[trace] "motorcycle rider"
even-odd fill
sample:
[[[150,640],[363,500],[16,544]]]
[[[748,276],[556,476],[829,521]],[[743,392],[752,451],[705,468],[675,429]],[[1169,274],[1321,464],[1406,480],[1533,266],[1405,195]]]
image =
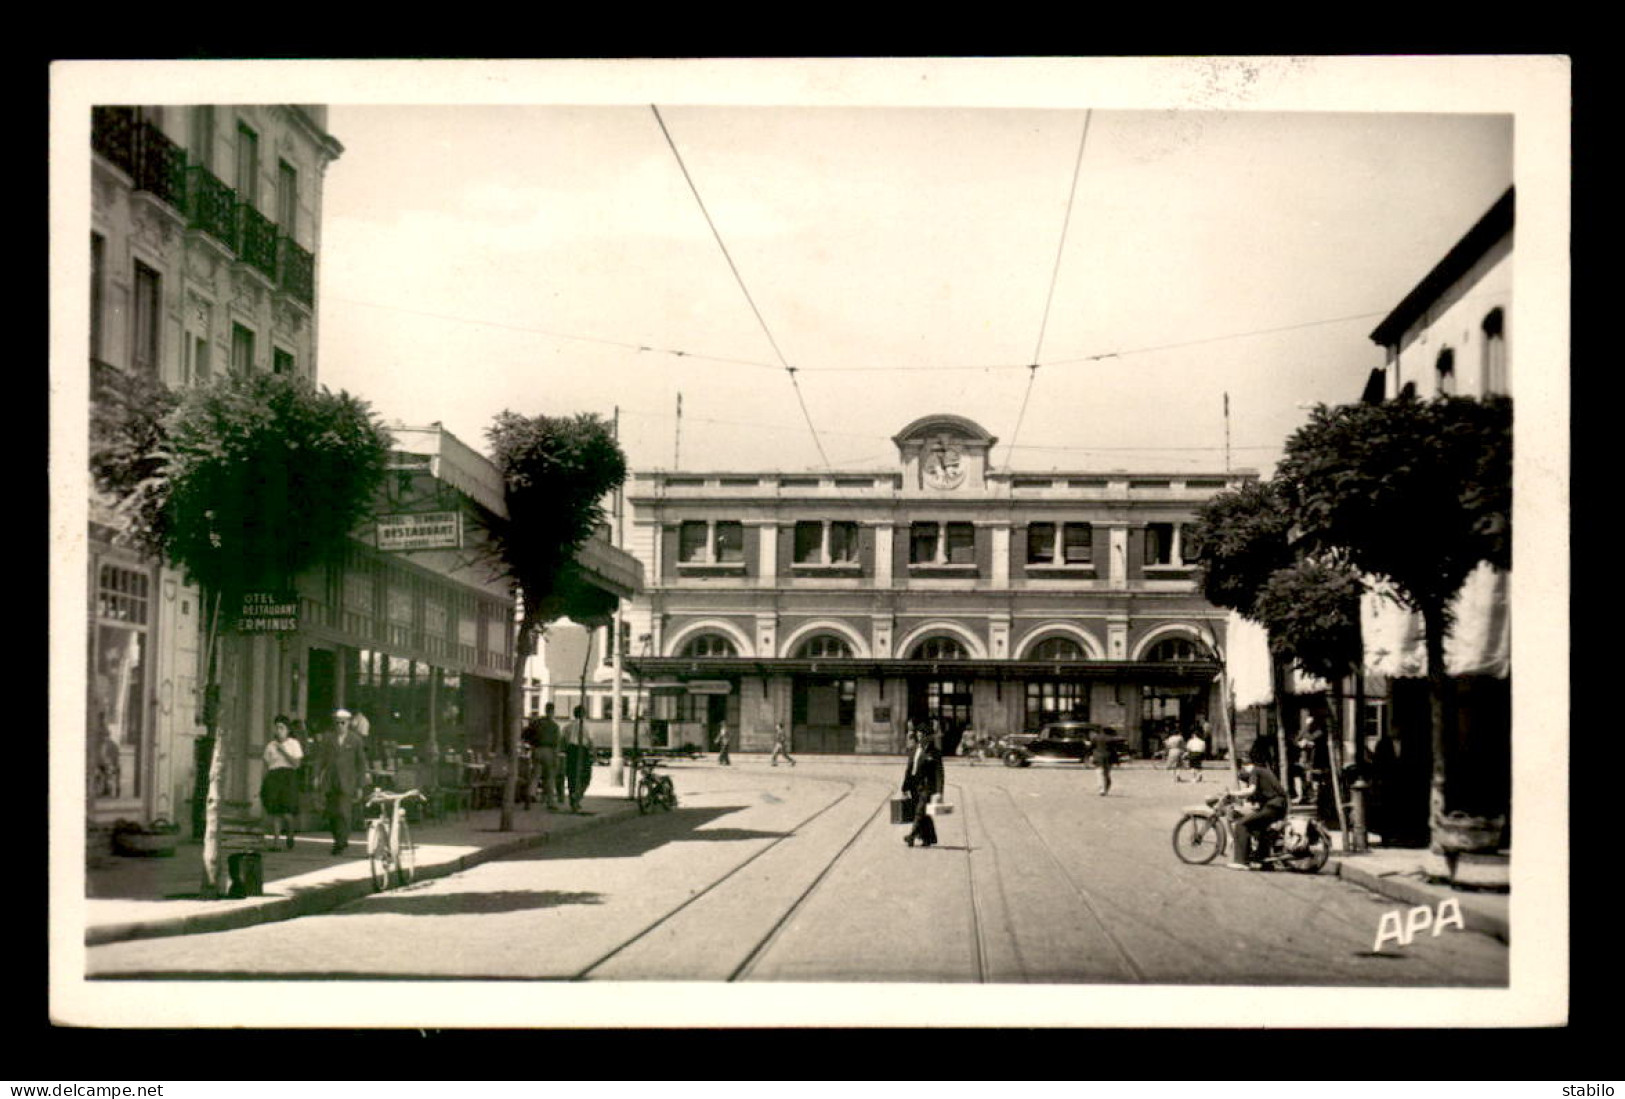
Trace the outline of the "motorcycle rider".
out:
[[[1255,807],[1234,821],[1232,837],[1235,861],[1228,864],[1229,868],[1238,870],[1261,869],[1263,864],[1249,861],[1255,850],[1254,843],[1258,836],[1274,822],[1286,818],[1288,807],[1288,795],[1278,779],[1270,769],[1256,762],[1249,760],[1241,764],[1239,775],[1242,784],[1238,792],[1242,797],[1252,801]]]

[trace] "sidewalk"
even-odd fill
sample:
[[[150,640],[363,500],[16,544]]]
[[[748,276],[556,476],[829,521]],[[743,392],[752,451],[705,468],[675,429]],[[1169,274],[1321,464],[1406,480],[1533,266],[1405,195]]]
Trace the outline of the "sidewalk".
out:
[[[364,833],[354,833],[345,855],[331,855],[331,835],[305,832],[297,836],[293,851],[268,843],[263,855],[264,895],[239,899],[205,899],[198,895],[203,863],[200,843],[182,842],[173,857],[138,858],[113,856],[95,859],[86,869],[86,946],[136,939],[227,930],[325,911],[373,893]],[[621,790],[600,780],[583,801],[583,814],[549,813],[539,805],[528,810],[515,806],[512,832],[499,832],[500,809],[484,809],[411,824],[416,847],[416,881],[436,878],[548,842],[551,838],[637,815],[637,807]]]
[[[1429,880],[1422,870],[1427,852],[1422,849],[1374,847],[1366,853],[1353,853],[1334,850],[1328,869],[1348,881],[1410,907],[1425,906],[1437,912],[1440,903],[1449,897],[1459,906],[1466,929],[1478,931],[1510,944],[1509,915],[1510,893],[1461,888]]]

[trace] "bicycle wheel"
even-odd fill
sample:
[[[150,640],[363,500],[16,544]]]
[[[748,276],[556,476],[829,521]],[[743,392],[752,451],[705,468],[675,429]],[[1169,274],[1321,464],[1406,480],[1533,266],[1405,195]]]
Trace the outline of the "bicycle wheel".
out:
[[[407,821],[403,816],[399,824],[395,871],[396,885],[401,886],[409,885],[415,878],[415,848]]]
[[[677,802],[673,781],[668,777],[662,776],[659,781],[658,792],[661,807],[669,811],[675,808]]]
[[[1173,832],[1173,848],[1180,860],[1188,864],[1204,866],[1226,850],[1225,830],[1217,819],[1207,814],[1187,814],[1180,819]]]
[[[640,813],[648,813],[656,806],[654,787],[650,777],[646,775],[640,778],[637,785],[636,798]]]
[[[385,822],[380,819],[369,820],[367,839],[369,862],[372,883],[375,889],[383,890],[389,887],[392,870],[392,862]]]

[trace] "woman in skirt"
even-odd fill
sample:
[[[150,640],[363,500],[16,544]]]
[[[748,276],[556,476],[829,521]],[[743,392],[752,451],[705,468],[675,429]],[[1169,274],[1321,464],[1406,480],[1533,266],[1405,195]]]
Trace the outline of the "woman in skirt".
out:
[[[274,840],[285,835],[285,848],[291,850],[294,845],[294,819],[299,807],[298,769],[303,759],[303,750],[299,741],[292,736],[290,719],[279,714],[273,721],[273,738],[267,744],[263,755],[265,771],[260,790],[261,800]]]

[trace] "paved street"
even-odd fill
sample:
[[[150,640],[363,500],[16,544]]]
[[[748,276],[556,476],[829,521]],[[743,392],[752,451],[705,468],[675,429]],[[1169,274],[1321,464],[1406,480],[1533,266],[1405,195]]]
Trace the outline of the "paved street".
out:
[[[708,762],[672,766],[682,804],[675,812],[614,822],[440,879],[370,896],[323,914],[232,931],[113,943],[88,950],[91,977],[552,979],[556,980],[843,981],[1185,983],[1493,987],[1507,983],[1507,947],[1486,935],[1452,929],[1372,954],[1379,920],[1397,904],[1331,875],[1244,874],[1178,862],[1168,840],[1180,808],[1213,788],[1177,784],[1143,763],[1118,772],[1111,797],[1098,797],[1094,772],[949,762],[949,790],[959,812],[942,820],[938,848],[908,849],[886,812],[901,773],[898,761],[802,758],[794,769],[753,759],[725,769]]]

